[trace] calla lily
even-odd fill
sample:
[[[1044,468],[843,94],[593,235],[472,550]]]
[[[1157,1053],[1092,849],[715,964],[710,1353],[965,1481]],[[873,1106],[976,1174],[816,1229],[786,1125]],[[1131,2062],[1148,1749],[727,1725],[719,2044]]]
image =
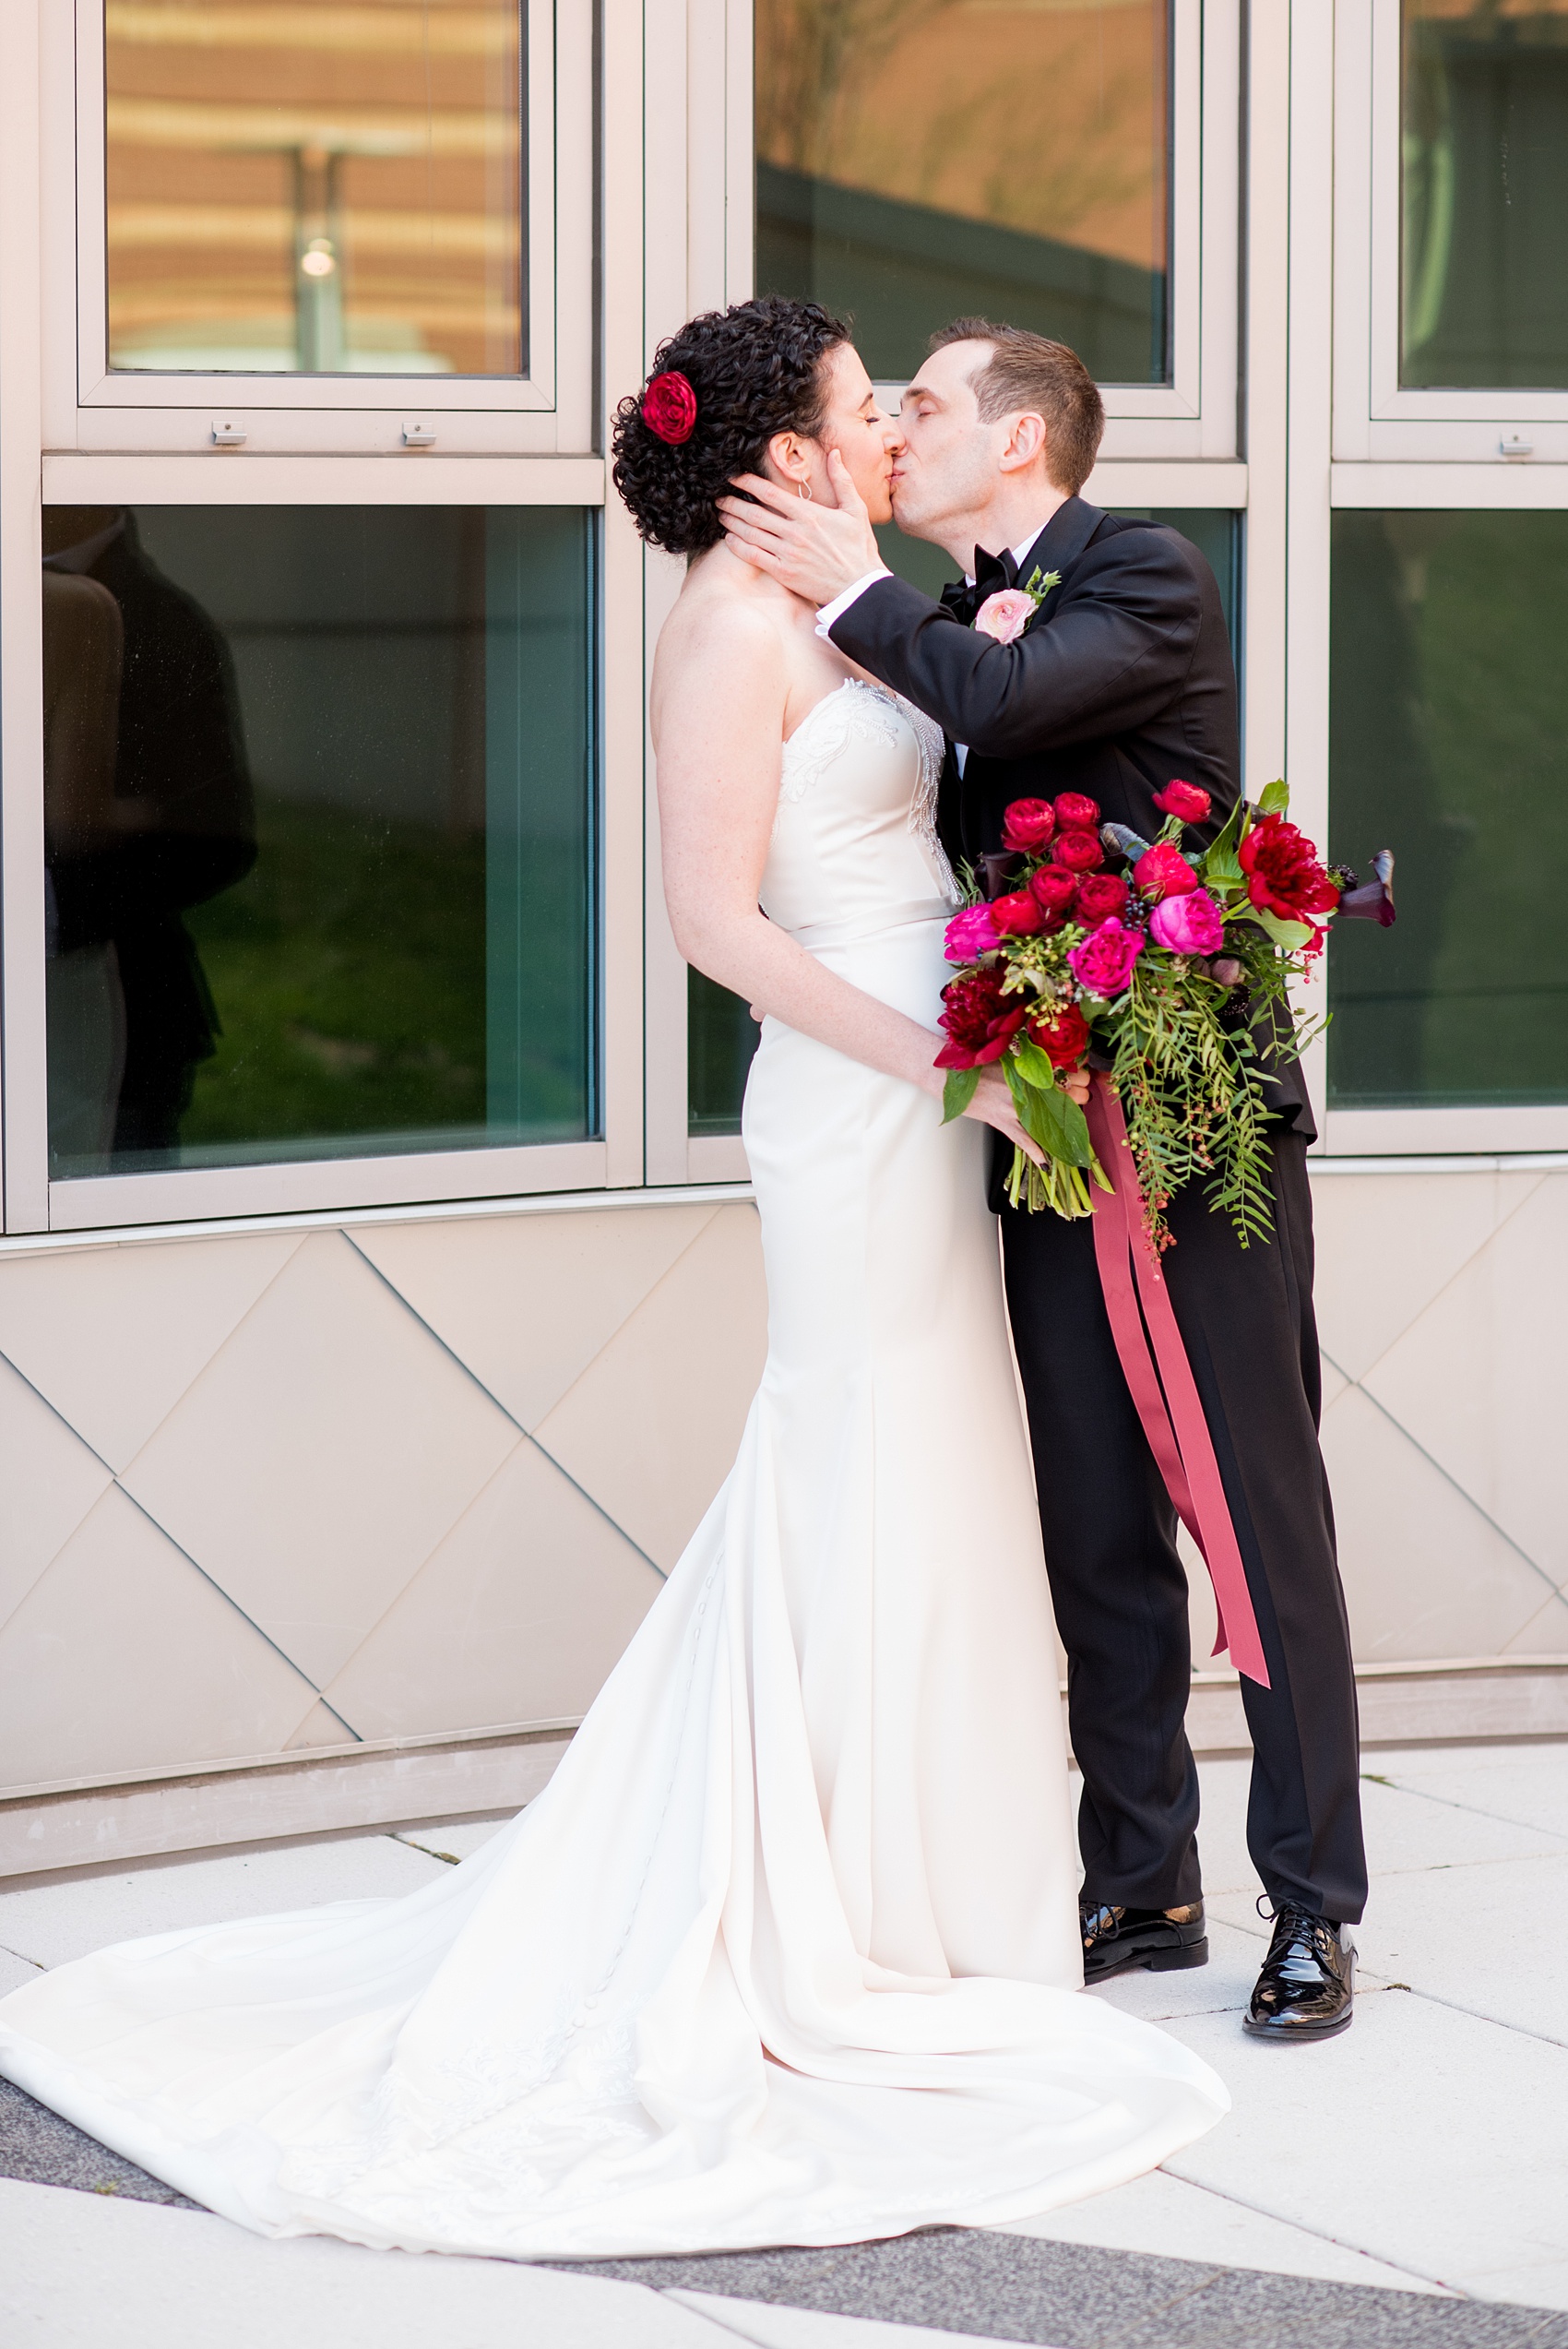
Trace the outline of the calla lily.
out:
[[[1376,853],[1372,860],[1375,880],[1348,888],[1340,895],[1336,910],[1339,919],[1372,919],[1384,927],[1393,926],[1396,917],[1392,884],[1395,862],[1394,852],[1385,849]]]

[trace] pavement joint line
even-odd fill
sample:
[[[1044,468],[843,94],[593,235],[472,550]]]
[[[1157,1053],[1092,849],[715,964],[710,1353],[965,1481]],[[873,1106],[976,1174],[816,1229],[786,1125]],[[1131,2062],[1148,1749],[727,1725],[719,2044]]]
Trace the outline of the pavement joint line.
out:
[[[1516,1818],[1510,1814],[1493,1810],[1482,1806],[1465,1803],[1451,1796],[1439,1795],[1402,1780],[1376,1772],[1361,1771],[1362,1781],[1377,1783],[1392,1791],[1499,1823],[1550,1836],[1554,1830],[1540,1828],[1536,1822]],[[1568,1840],[1557,1838],[1562,1847],[1559,1853],[1526,1855],[1550,1858],[1568,1855]]]
[[[1389,1985],[1408,1988],[1411,1996],[1440,2007],[1448,2011],[1462,2014],[1491,2026],[1525,2038],[1537,2045],[1568,2051],[1568,2039],[1555,2038],[1547,2033],[1518,2023],[1511,2022],[1414,1985]]]
[[[1300,2217],[1287,2216],[1263,2203],[1249,2200],[1224,2188],[1186,2176],[1168,2165],[1161,2165],[1164,2173],[1179,2178],[1182,2183],[1255,2215],[1310,2236],[1314,2240],[1372,2260],[1381,2266],[1411,2278],[1413,2282],[1435,2286],[1443,2295],[1479,2306],[1491,2305],[1443,2278],[1403,2260],[1393,2260],[1385,2254],[1343,2236],[1326,2231]],[[1354,2289],[1397,2290],[1394,2285],[1350,2286]],[[1267,2274],[1273,2271],[1253,2271]]]
[[[692,2317],[721,2332],[728,2340],[747,2342],[750,2349],[755,2349],[754,2337],[743,2332],[722,2314],[717,2314],[709,2308],[693,2307],[694,2299],[709,2296],[686,2293],[676,2287],[659,2287],[656,2295],[679,2308],[683,2314]]]

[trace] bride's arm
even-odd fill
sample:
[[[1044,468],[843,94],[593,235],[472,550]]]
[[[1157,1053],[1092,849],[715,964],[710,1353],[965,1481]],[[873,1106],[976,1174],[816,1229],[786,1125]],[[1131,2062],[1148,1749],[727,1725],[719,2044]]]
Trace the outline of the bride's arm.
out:
[[[802,1034],[940,1099],[944,1080],[933,1064],[939,1035],[837,975],[762,914],[757,900],[777,806],[788,682],[784,646],[767,616],[742,606],[712,603],[686,623],[678,650],[662,647],[653,698],[664,887],[674,938],[683,958],[710,978]],[[1038,1154],[1020,1131],[1007,1087],[997,1069],[986,1068],[968,1113]]]

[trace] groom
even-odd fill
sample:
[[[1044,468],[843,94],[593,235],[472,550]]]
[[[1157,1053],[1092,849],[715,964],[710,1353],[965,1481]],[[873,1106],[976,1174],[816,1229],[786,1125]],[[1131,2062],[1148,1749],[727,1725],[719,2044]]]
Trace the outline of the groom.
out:
[[[1109,818],[1152,839],[1162,820],[1153,795],[1179,777],[1209,792],[1217,827],[1240,794],[1236,684],[1219,592],[1203,555],[1169,527],[1111,516],[1080,497],[1103,434],[1104,410],[1089,372],[1067,347],[1016,328],[964,318],[940,334],[901,403],[905,445],[894,459],[893,515],[904,532],[942,545],[969,577],[935,603],[887,570],[842,463],[829,458],[838,507],[802,504],[750,475],[723,505],[731,545],[819,608],[819,628],[847,657],[944,723],[948,741],[939,820],[953,862],[1000,851],[1004,808],[1016,799],[1086,792]],[[1320,1399],[1306,1149],[1314,1133],[1298,1069],[1271,1071],[1273,1242],[1245,1248],[1195,1186],[1172,1199],[1164,1275],[1218,1458],[1271,1682],[1240,1684],[1253,1746],[1248,1844],[1273,1908],[1274,1934],[1244,2022],[1276,2041],[1328,2036],[1351,2021],[1354,1923],[1367,1892],[1359,1800],[1356,1699],[1328,1489],[1317,1441]],[[1083,1775],[1081,1912],[1087,1980],[1205,1963],[1207,1952],[1196,1841],[1199,1784],[1183,1723],[1191,1676],[1186,1580],[1175,1548],[1176,1519],[1124,1380],[1101,1294],[1090,1224],[1008,1208],[996,1186],[1010,1315],[1028,1406],[1048,1569],[1069,1673],[1071,1741]],[[1036,575],[1058,575],[1021,638],[1004,646],[971,626],[987,595]]]

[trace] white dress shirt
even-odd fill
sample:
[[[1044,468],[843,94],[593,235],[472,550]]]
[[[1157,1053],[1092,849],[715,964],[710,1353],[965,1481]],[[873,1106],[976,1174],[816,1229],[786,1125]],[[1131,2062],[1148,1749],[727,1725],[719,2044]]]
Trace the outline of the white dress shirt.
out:
[[[817,611],[816,634],[830,641],[831,626],[869,587],[881,578],[895,576],[886,565],[879,565],[875,569],[868,571],[837,597]],[[1012,551],[1015,565],[1020,571],[1025,556],[1030,552],[1045,527],[1043,523]],[[964,776],[968,745],[956,743],[955,751],[960,779]],[[966,584],[974,585],[974,574],[966,572]]]

